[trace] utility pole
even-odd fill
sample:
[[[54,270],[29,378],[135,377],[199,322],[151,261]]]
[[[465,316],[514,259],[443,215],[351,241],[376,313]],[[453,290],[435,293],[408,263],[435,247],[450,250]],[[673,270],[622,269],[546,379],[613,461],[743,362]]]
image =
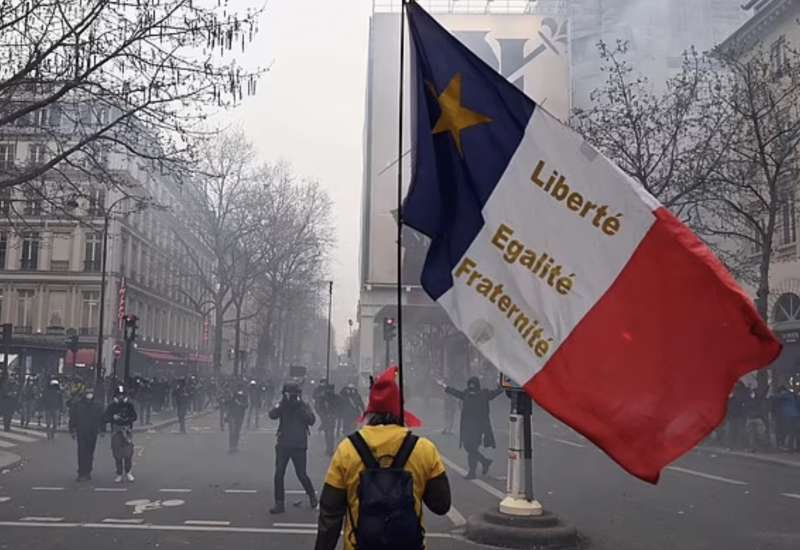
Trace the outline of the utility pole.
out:
[[[327,331],[327,339],[326,362],[326,379],[328,384],[331,384],[330,375],[330,366],[331,344],[331,336],[332,304],[333,282],[332,280],[328,282],[329,284],[329,302],[327,324],[328,322]]]

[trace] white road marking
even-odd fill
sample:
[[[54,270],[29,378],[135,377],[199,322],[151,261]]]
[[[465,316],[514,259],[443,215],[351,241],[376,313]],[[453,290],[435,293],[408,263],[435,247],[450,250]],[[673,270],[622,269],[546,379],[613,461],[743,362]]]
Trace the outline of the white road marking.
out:
[[[179,488],[175,488],[171,489],[167,488],[165,489],[159,489],[159,492],[164,493],[189,493],[193,490],[191,489]]]
[[[41,522],[59,522],[63,521],[64,517],[58,517],[36,516],[27,516],[29,517],[24,517],[20,519],[20,521]]]
[[[10,501],[11,499],[11,497],[0,497],[0,503],[4,503]]]
[[[119,524],[130,524],[132,525],[144,523],[144,519],[123,519],[107,518],[101,521],[104,523]]]
[[[16,447],[16,444],[0,440],[0,448],[11,448]]]
[[[749,484],[746,482],[732,479],[714,475],[688,469],[675,466],[670,466],[665,469],[707,479],[740,486]]]
[[[33,487],[32,490],[37,491],[63,491],[64,489],[63,487],[41,486],[36,486],[38,487]]]
[[[47,436],[46,432],[17,427],[12,427],[13,431],[19,432],[41,438],[46,438]]]
[[[470,481],[491,495],[501,500],[505,498],[506,494],[480,479]],[[442,456],[443,461],[452,469],[464,477],[467,473],[467,471],[446,457]]]
[[[131,530],[202,532],[238,533],[253,534],[300,535],[316,536],[316,529],[290,529],[222,526],[176,525],[133,524],[125,523],[69,523],[6,521],[0,521],[0,527],[36,528],[81,529],[106,529]],[[439,539],[455,539],[454,535],[447,533],[426,533],[426,538]]]
[[[97,488],[93,488],[94,492],[126,492],[129,490],[126,488],[121,488],[115,487],[109,488],[95,487]]]
[[[226,489],[224,492],[227,494],[256,494],[258,490],[248,489]]]
[[[307,523],[281,523],[277,522],[272,524],[274,527],[283,528],[296,528],[317,529],[317,524]]]
[[[555,438],[554,441],[571,446],[579,448],[583,448],[586,446],[585,445],[571,441],[562,439]]]
[[[447,516],[454,525],[454,526],[459,527],[465,526],[467,522],[463,515],[453,506],[452,505],[447,515]]]
[[[25,443],[31,443],[39,441],[38,439],[33,437],[22,435],[12,432],[0,432],[0,438],[11,439],[9,440]]]
[[[216,526],[229,526],[231,522],[227,521],[223,521],[201,520],[187,520],[183,522],[186,525],[193,525]]]
[[[307,493],[303,490],[286,490],[285,492],[286,494],[295,495],[304,495]]]
[[[781,493],[782,496],[795,499],[800,499],[800,494],[790,493]]]

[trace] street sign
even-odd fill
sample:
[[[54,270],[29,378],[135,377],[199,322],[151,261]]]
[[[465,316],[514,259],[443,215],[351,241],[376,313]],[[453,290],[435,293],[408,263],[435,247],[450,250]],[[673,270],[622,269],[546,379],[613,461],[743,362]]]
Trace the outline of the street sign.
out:
[[[509,391],[523,391],[523,388],[509,377],[501,372],[500,374],[500,386],[505,389]]]
[[[115,344],[113,348],[113,354],[116,359],[119,359],[122,355],[122,348],[119,344]]]

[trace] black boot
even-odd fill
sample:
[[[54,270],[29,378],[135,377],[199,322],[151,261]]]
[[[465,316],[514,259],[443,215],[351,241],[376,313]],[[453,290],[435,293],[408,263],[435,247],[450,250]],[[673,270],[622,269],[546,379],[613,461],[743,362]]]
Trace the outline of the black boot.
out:
[[[312,510],[317,508],[318,504],[318,500],[316,496],[314,494],[310,494],[312,495],[309,495],[309,499],[310,507]]]
[[[281,514],[285,513],[285,509],[284,502],[282,501],[277,501],[274,506],[274,507],[269,510],[269,513],[274,515]]]

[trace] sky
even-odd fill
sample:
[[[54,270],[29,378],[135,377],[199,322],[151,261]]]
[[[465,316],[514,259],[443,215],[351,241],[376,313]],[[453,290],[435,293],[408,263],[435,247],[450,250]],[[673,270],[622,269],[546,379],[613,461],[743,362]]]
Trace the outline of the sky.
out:
[[[259,83],[257,94],[244,100],[241,106],[225,115],[226,120],[241,127],[256,146],[261,162],[289,161],[297,175],[318,180],[333,200],[337,244],[330,268],[334,286],[333,323],[339,349],[343,351],[348,332],[347,319],[356,319],[359,286],[358,282],[362,173],[362,138],[364,118],[369,19],[372,7],[372,0],[269,0],[257,37],[241,59],[246,67],[272,66]],[[236,10],[253,4],[246,0],[230,0],[229,5]]]

